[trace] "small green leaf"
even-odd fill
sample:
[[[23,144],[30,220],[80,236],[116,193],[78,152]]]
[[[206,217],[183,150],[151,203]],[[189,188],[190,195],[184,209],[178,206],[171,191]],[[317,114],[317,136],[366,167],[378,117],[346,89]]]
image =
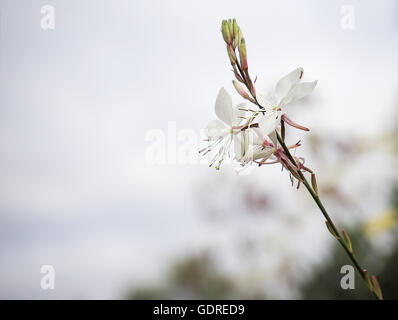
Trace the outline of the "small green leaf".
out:
[[[337,234],[336,234],[328,221],[325,221],[327,227],[330,233],[338,240],[339,238]]]
[[[312,187],[317,196],[318,196],[318,188],[315,174],[313,172],[311,175],[311,179]]]
[[[372,290],[373,292],[373,286],[371,281],[367,270],[365,269],[363,269],[364,274],[365,276],[365,280],[371,292]]]
[[[383,296],[382,293],[381,288],[377,279],[376,276],[373,275],[372,277],[372,281],[374,289],[375,294],[376,294],[379,299],[379,300],[383,300]]]
[[[344,230],[342,230],[343,235],[348,248],[351,254],[352,252],[353,254],[353,251],[352,244],[347,232]]]

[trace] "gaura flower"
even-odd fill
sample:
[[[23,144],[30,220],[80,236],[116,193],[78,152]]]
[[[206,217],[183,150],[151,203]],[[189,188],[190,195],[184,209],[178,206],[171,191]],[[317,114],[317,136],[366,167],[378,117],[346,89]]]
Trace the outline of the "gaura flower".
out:
[[[257,97],[259,104],[267,110],[276,110],[281,109],[288,104],[298,100],[306,96],[312,92],[317,83],[317,80],[310,82],[300,82],[302,78],[304,72],[303,68],[299,67],[280,79],[277,84],[273,93],[269,93],[265,95],[259,94]]]
[[[233,135],[239,133],[241,128],[240,124],[244,118],[246,112],[242,110],[245,105],[244,102],[233,107],[232,102],[232,98],[224,88],[221,88],[216,99],[215,110],[218,119],[212,121],[206,126],[205,133],[208,138],[209,146],[199,151],[205,154],[211,151],[217,146],[218,151],[210,162],[211,167],[218,159],[218,163],[216,167],[218,169],[224,159],[230,153],[230,145],[233,139]]]
[[[257,160],[261,159],[260,163],[263,163],[271,157],[277,150],[277,139],[275,131],[277,129],[280,119],[279,115],[272,113],[265,113],[257,118],[256,126],[247,129],[239,134],[234,136],[235,154],[236,160],[241,163],[242,166],[246,166]]]
[[[209,146],[199,151],[204,154],[217,149],[215,154],[210,162],[210,166],[217,162],[216,169],[218,169],[226,156],[230,156],[230,147],[232,142],[234,142],[235,159],[244,167],[254,162],[260,164],[264,164],[269,159],[280,161],[278,156],[281,152],[277,142],[276,131],[280,131],[280,124],[282,119],[288,124],[300,129],[309,131],[308,129],[295,123],[282,113],[282,108],[288,104],[302,98],[310,93],[316,85],[318,81],[308,82],[300,82],[303,75],[303,68],[298,68],[293,71],[279,80],[275,88],[275,92],[264,95],[261,94],[257,95],[257,100],[262,109],[256,111],[246,108],[244,102],[233,107],[232,98],[224,88],[221,88],[216,99],[215,110],[218,119],[211,121],[205,129],[205,133],[208,138]],[[247,118],[245,116],[248,111],[252,112],[251,116]],[[247,120],[242,124],[243,119]]]
[[[255,161],[260,159],[265,162],[269,158],[271,157],[276,150],[275,145],[269,139],[264,137],[263,133],[257,128],[251,128],[243,131],[239,134],[234,136],[234,141],[235,159],[244,167],[251,164]]]
[[[304,72],[303,68],[299,67],[280,79],[277,83],[274,93],[262,94],[257,94],[257,102],[262,106],[267,113],[273,113],[288,124],[302,130],[308,131],[309,129],[295,123],[284,114],[282,114],[282,110],[285,106],[302,98],[310,94],[317,84],[317,80],[310,82],[300,82]]]

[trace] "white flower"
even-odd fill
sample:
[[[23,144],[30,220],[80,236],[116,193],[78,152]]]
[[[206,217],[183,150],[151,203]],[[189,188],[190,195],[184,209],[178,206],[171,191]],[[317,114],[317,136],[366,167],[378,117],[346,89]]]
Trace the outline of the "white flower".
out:
[[[276,85],[274,93],[262,94],[257,94],[257,100],[264,109],[265,112],[258,118],[259,128],[264,136],[268,136],[273,141],[275,148],[277,145],[275,130],[279,129],[280,122],[282,117],[288,124],[303,130],[308,130],[308,129],[295,123],[289,119],[286,115],[282,115],[282,108],[288,104],[298,100],[311,93],[318,81],[308,82],[300,82],[304,72],[303,68],[297,68],[279,80]]]
[[[274,128],[273,133],[269,132],[266,134],[259,128],[250,128],[243,131],[238,135],[234,135],[234,141],[235,157],[237,161],[241,163],[242,166],[246,166],[250,164],[254,161],[261,159],[262,162],[264,162],[273,155],[276,150],[276,141],[270,141],[265,137],[269,135],[276,138]]]
[[[278,110],[284,107],[288,104],[298,100],[304,97],[312,92],[318,81],[308,82],[300,82],[302,78],[304,70],[300,67],[291,72],[279,80],[276,85],[274,93],[271,93],[264,95],[259,94],[257,97],[259,104],[264,107],[266,111],[273,111]]]
[[[218,160],[217,170],[225,158],[230,155],[230,146],[232,141],[234,142],[235,158],[241,165],[246,166],[254,161],[262,164],[276,152],[278,145],[276,132],[280,127],[281,117],[289,124],[301,129],[308,130],[307,128],[298,125],[282,114],[282,108],[288,104],[302,98],[310,93],[316,85],[318,81],[310,82],[300,82],[303,75],[303,68],[298,68],[293,71],[278,81],[274,93],[270,93],[265,95],[259,94],[256,96],[258,102],[264,109],[256,111],[246,109],[244,104],[239,104],[233,107],[231,97],[224,88],[221,88],[216,99],[215,110],[218,119],[211,121],[208,125],[205,130],[209,142],[209,146],[201,150],[205,154],[213,150],[217,147],[218,149],[210,162],[210,167]],[[254,112],[242,126],[241,121],[245,119],[246,111]]]
[[[246,112],[242,109],[245,105],[244,103],[236,105],[234,108],[232,105],[232,98],[224,88],[221,88],[216,99],[215,110],[218,119],[212,121],[206,126],[205,132],[210,142],[209,146],[201,151],[207,151],[204,153],[210,152],[215,146],[219,147],[218,152],[210,162],[210,166],[214,164],[214,162],[218,160],[217,170],[227,154],[229,154],[230,145],[233,139],[234,129],[239,130],[239,126],[243,119]]]
[[[268,112],[262,113],[261,111],[256,113],[251,122],[251,124],[257,124],[257,126],[253,126],[243,131],[239,134],[234,136],[235,158],[242,166],[246,166],[257,160],[261,159],[261,163],[263,163],[274,154],[277,148],[277,137],[275,132],[278,128],[280,121],[281,111],[277,110],[273,111],[268,110]]]

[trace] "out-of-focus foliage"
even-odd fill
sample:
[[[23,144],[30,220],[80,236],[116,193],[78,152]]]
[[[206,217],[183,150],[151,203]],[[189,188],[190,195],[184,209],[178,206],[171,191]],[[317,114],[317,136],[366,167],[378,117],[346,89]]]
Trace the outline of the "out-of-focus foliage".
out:
[[[247,235],[251,245],[243,250],[238,245],[231,249],[240,261],[252,261],[248,265],[243,264],[236,274],[227,271],[220,262],[224,255],[186,256],[173,264],[162,282],[155,286],[133,287],[127,297],[133,299],[176,299],[180,298],[197,299],[277,299],[281,298],[320,299],[374,299],[359,275],[355,275],[355,290],[343,290],[339,284],[343,276],[340,272],[342,266],[352,264],[342,247],[330,236],[324,244],[322,258],[317,260],[309,256],[303,248],[316,244],[315,228],[327,234],[325,225],[310,223],[319,216],[303,214],[309,211],[319,214],[313,202],[301,202],[295,207],[286,207],[277,191],[253,187],[251,180],[237,181],[221,175],[211,182],[205,181],[197,191],[208,224],[223,224],[223,234],[227,232],[227,222],[236,223],[242,235]],[[389,133],[378,137],[362,138],[311,135],[305,155],[318,176],[321,196],[338,225],[347,229],[353,244],[355,254],[370,273],[376,275],[382,287],[385,299],[398,299],[398,234],[397,230],[398,214],[398,186],[395,173],[387,168],[394,168],[397,135]],[[249,221],[262,226],[259,233],[252,233],[248,225]],[[373,207],[367,207],[375,198],[382,212],[376,214]],[[389,142],[369,149],[368,144],[385,139]],[[256,257],[268,260],[268,268],[256,263]],[[206,250],[213,252],[217,245],[211,243]],[[232,234],[228,242],[238,244],[240,239],[234,239]],[[292,189],[289,197],[301,193]],[[379,169],[382,164],[386,173],[382,175]],[[276,228],[265,224],[276,221]],[[224,253],[225,248],[218,248],[218,253]],[[313,231],[309,233],[302,232],[308,228]],[[301,231],[304,236],[295,238]],[[389,198],[384,196],[389,193],[393,196]]]
[[[338,242],[335,242],[332,248],[332,255],[322,264],[318,267],[314,268],[313,275],[308,282],[303,285],[302,290],[302,299],[373,299],[371,294],[357,273],[355,276],[355,289],[353,290],[349,289],[343,290],[340,285],[340,281],[344,274],[340,274],[340,268],[344,265],[351,265],[351,262]],[[368,253],[368,241],[360,234],[359,230],[350,230],[349,232],[351,240],[355,248],[355,255],[361,258],[362,261],[367,261],[369,269],[374,269],[374,264],[369,266],[369,261],[365,258]]]
[[[159,284],[159,286],[149,287],[140,287],[133,290],[127,295],[129,299],[231,299],[239,297],[239,290],[235,285],[233,280],[225,276],[216,268],[210,255],[205,253],[197,256],[188,257],[178,262],[172,266],[164,282]]]
[[[366,262],[370,270],[375,270],[380,284],[383,290],[384,299],[398,299],[398,234],[396,228],[397,224],[398,202],[398,184],[395,184],[392,189],[392,208],[383,213],[378,217],[371,220],[360,228],[351,231],[350,234],[355,247],[355,254]],[[303,299],[371,299],[372,297],[361,279],[356,273],[355,290],[342,290],[339,284],[342,275],[339,274],[338,266],[351,263],[343,251],[338,243],[334,244],[332,257],[318,268],[316,270],[311,280],[302,287]],[[384,232],[391,232],[394,239],[390,245],[392,249],[390,253],[384,258],[377,255],[376,251],[370,249],[369,237],[378,237]]]

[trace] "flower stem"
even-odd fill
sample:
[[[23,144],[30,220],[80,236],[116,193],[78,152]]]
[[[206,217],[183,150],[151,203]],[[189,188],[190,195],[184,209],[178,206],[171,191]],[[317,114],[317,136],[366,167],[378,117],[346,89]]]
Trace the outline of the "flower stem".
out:
[[[314,200],[322,213],[326,220],[331,232],[343,248],[354,265],[361,277],[365,282],[372,293],[377,299],[382,300],[382,295],[381,290],[377,281],[374,277],[375,281],[372,285],[366,270],[362,268],[352,250],[351,244],[348,244],[347,239],[348,235],[343,231],[344,238],[343,238],[330,217],[321,200],[318,194],[308,182],[301,170],[297,170],[299,177]],[[243,71],[236,54],[233,49],[234,60],[241,78],[242,79],[250,94],[253,98],[252,102],[258,106],[260,110],[264,110],[264,107],[260,105],[254,93],[250,84],[250,79],[247,73]],[[293,165],[297,168],[300,168],[291,154],[288,147],[286,145],[277,130],[276,131],[277,138],[285,153]],[[248,120],[248,127],[250,123]],[[348,240],[350,242],[349,237]]]
[[[310,194],[314,200],[328,223],[336,236],[335,237],[344,249],[350,259],[359,273],[363,280],[367,283],[366,277],[367,277],[366,271],[362,268],[354,254],[350,249],[347,244],[342,238],[340,233],[333,222],[323,204],[320,198],[308,182],[301,170],[298,170],[299,175],[303,183]],[[277,138],[285,153],[288,157],[291,162],[297,167],[297,163],[291,154],[288,148],[277,131],[276,130]],[[373,294],[377,299],[382,299],[375,292],[375,291],[370,289]]]

